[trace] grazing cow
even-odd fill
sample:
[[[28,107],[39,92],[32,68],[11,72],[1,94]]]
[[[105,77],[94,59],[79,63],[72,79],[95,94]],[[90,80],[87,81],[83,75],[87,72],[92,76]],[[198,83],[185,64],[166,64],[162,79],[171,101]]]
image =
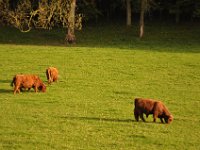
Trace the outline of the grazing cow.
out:
[[[35,75],[25,75],[19,74],[21,75],[15,75],[13,78],[13,82],[12,80],[11,85],[12,87],[14,83],[15,88],[14,86],[14,93],[15,95],[17,91],[19,94],[22,89],[27,89],[27,87],[29,91],[32,88],[34,88],[34,91],[37,92],[38,90],[44,92],[46,92],[46,87],[45,85],[39,77]]]
[[[134,114],[136,121],[139,121],[139,116],[145,123],[145,120],[143,116],[143,113],[147,115],[146,116],[147,118],[149,114],[153,114],[153,119],[154,117],[153,121],[156,122],[157,117],[158,118],[160,119],[162,123],[164,123],[163,120],[164,117],[165,123],[169,123],[168,124],[172,122],[173,121],[173,117],[169,111],[168,110],[166,106],[160,101],[156,101],[151,99],[137,98],[135,100],[135,105]]]
[[[58,80],[58,72],[57,68],[54,67],[50,67],[46,69],[46,76],[49,84]]]

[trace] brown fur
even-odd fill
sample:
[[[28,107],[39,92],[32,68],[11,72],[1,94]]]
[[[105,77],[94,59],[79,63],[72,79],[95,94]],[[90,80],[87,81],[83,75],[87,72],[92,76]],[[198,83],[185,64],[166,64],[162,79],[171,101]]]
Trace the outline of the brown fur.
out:
[[[160,118],[161,122],[164,123],[163,120],[164,118],[166,124],[167,123],[171,123],[173,121],[173,117],[169,111],[168,110],[166,106],[160,101],[158,101],[150,99],[136,98],[135,101],[135,105],[134,114],[136,121],[139,121],[139,116],[145,123],[145,120],[143,116],[143,113],[147,115],[146,116],[147,118],[149,114],[153,114],[153,119],[154,117],[153,121],[156,122],[156,119],[159,118]]]
[[[58,80],[58,72],[57,68],[53,67],[50,67],[46,69],[46,73],[47,79],[49,84]]]
[[[38,90],[44,92],[46,92],[46,87],[45,85],[39,77],[35,75],[24,75],[20,74],[22,75],[15,75],[13,78],[13,80],[11,84],[12,87],[14,83],[15,88],[14,86],[14,93],[15,95],[18,91],[19,94],[22,89],[27,89],[31,90],[29,89],[34,88],[34,91],[37,92]]]

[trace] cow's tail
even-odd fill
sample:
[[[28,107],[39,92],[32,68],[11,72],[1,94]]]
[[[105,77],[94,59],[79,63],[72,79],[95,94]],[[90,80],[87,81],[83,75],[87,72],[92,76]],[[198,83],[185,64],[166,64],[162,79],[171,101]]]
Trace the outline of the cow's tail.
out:
[[[135,107],[136,106],[139,100],[139,98],[135,98],[134,105],[135,103]]]
[[[16,76],[14,76],[12,81],[10,85],[11,86],[13,87],[13,85],[16,81]]]

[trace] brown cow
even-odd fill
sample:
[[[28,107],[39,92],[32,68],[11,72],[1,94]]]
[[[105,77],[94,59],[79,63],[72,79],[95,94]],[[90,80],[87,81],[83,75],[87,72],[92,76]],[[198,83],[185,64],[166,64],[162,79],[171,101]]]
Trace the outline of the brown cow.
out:
[[[135,105],[134,114],[136,121],[139,121],[139,116],[145,123],[145,120],[143,116],[143,113],[147,115],[146,116],[147,118],[149,114],[153,114],[153,119],[154,117],[153,121],[156,122],[156,119],[159,118],[160,118],[161,122],[164,123],[163,120],[164,117],[165,122],[169,124],[170,123],[173,121],[173,117],[169,111],[168,110],[166,106],[160,101],[156,101],[156,100],[140,98],[136,98],[135,101]]]
[[[14,86],[14,93],[15,95],[17,91],[19,94],[21,89],[22,91],[22,88],[27,89],[27,87],[30,91],[31,88],[34,88],[34,91],[37,92],[38,90],[44,92],[46,92],[46,87],[45,85],[39,77],[35,75],[25,75],[19,74],[21,75],[15,75],[13,78],[13,80],[11,84],[12,87],[14,83],[15,88]]]
[[[54,67],[50,67],[46,69],[46,76],[49,84],[58,80],[58,72],[57,68]]]

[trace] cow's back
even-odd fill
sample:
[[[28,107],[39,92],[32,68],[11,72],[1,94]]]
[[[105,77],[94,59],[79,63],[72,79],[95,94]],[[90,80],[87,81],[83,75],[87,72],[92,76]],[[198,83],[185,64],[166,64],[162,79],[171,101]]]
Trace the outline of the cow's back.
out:
[[[52,76],[52,77],[56,79],[58,76],[58,72],[57,68],[53,67],[50,67],[51,72]]]
[[[58,72],[57,68],[53,67],[50,67],[46,69],[46,73],[47,79],[49,83],[56,81],[58,78]]]
[[[150,114],[153,113],[153,110],[155,102],[154,100],[141,98],[136,98],[135,101],[135,108],[141,111],[146,114]]]
[[[38,77],[35,75],[16,75],[16,80],[17,84],[19,84],[26,88],[31,88],[35,83],[37,79],[38,81]]]

